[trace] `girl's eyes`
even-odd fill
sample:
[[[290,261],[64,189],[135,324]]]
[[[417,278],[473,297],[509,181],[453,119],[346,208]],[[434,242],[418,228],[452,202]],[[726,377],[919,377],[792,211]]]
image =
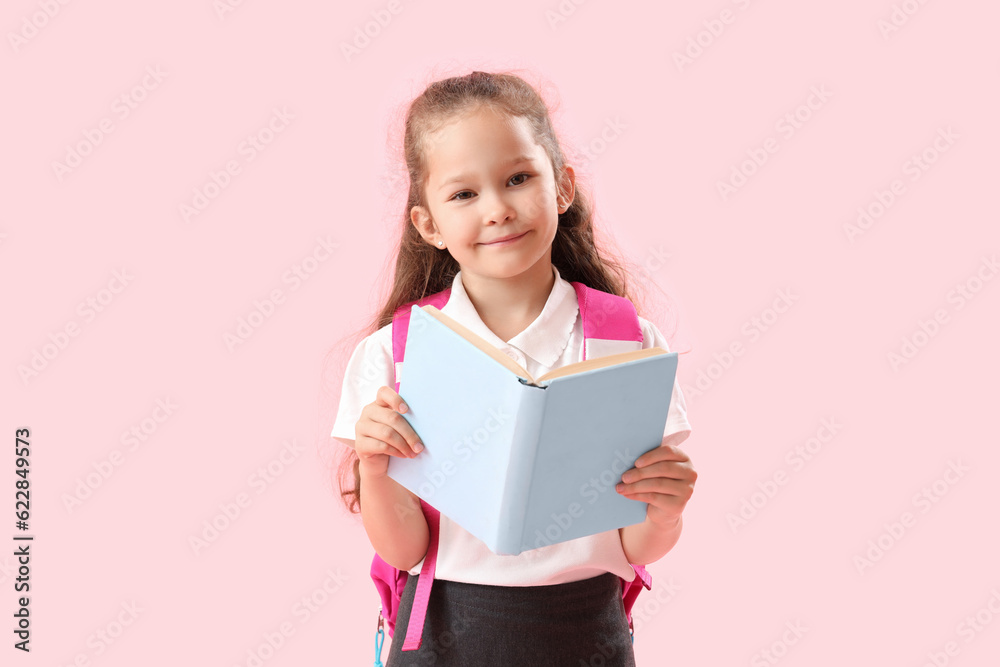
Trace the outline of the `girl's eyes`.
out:
[[[510,180],[516,179],[520,176],[524,176],[525,180],[515,184],[515,185],[519,185],[524,183],[531,175],[527,173],[523,173],[516,174],[509,179]],[[450,200],[456,200],[463,201],[468,199],[466,198],[460,198],[459,195],[471,192],[466,190],[467,191],[461,191],[452,196]]]

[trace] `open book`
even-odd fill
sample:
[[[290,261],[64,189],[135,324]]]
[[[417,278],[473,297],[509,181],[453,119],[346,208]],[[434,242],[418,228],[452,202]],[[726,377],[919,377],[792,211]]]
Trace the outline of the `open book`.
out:
[[[677,368],[677,354],[657,347],[604,356],[567,365],[535,378],[501,351],[433,306],[412,307],[398,392],[409,408],[403,415],[421,439],[425,449],[412,459],[389,457],[388,475],[485,543],[495,553],[509,555],[642,522],[646,516],[647,503],[623,497],[614,489],[623,472],[633,467],[637,457],[661,444]]]

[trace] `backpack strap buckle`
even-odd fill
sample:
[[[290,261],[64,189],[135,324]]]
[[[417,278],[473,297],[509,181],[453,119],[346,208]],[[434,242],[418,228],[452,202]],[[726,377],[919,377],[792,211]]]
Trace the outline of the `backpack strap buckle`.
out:
[[[385,637],[384,624],[384,619],[382,613],[382,605],[379,605],[377,629],[375,640],[375,656],[374,667],[384,667],[381,659],[382,649]]]

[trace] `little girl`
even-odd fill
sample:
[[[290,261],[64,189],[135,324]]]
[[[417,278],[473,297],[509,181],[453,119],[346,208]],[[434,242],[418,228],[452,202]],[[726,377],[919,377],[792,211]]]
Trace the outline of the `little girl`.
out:
[[[676,544],[681,528],[681,516],[697,477],[689,458],[677,447],[690,433],[682,394],[675,384],[662,444],[640,457],[635,468],[625,472],[615,491],[649,505],[644,523],[534,549],[515,556],[499,555],[444,515],[440,515],[438,561],[420,649],[403,653],[400,649],[430,533],[423,513],[396,511],[418,506],[418,498],[386,475],[389,457],[416,457],[423,448],[418,436],[401,415],[408,409],[395,390],[391,328],[392,314],[402,305],[451,287],[443,312],[510,355],[534,377],[583,358],[583,334],[573,281],[626,298],[620,267],[600,254],[594,242],[591,208],[576,190],[574,169],[566,164],[544,102],[530,85],[515,75],[478,72],[435,82],[411,103],[405,122],[404,150],[411,184],[392,292],[370,334],[358,344],[347,365],[333,436],[346,443],[355,486],[344,494],[360,512],[372,546],[385,562],[410,574],[399,608],[387,667],[411,665],[635,665],[618,577],[631,581],[636,574],[629,563],[648,564],[659,559]],[[656,326],[640,317],[645,347],[669,347]]]

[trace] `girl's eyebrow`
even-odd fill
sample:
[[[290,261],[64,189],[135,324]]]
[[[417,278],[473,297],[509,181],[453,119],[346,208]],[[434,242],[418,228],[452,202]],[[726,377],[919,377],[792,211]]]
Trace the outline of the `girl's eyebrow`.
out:
[[[527,156],[518,156],[507,161],[502,164],[501,167],[505,168],[526,162],[533,162],[534,158]],[[452,183],[465,180],[469,178],[469,174],[461,174],[452,177],[446,180],[439,186],[438,190],[442,189]]]

